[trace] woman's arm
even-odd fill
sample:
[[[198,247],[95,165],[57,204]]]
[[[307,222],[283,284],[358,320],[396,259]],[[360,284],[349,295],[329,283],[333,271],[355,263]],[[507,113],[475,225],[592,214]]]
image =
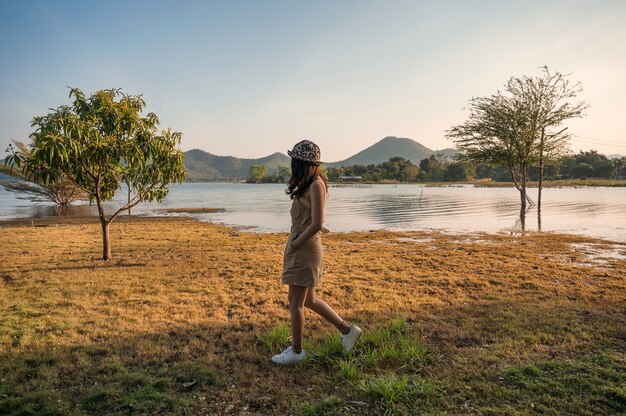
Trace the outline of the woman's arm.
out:
[[[312,221],[310,225],[292,241],[291,246],[296,249],[298,248],[319,231],[320,231],[324,222],[324,215],[326,192],[324,185],[318,181],[316,181],[311,184],[309,191],[311,198],[311,211]]]

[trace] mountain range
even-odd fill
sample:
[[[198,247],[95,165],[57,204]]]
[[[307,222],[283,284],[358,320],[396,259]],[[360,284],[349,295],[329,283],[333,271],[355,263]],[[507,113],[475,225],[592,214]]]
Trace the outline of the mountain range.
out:
[[[260,159],[246,159],[229,156],[219,156],[197,149],[186,151],[184,163],[187,170],[187,181],[194,182],[244,178],[248,176],[250,165],[266,165],[270,172],[276,171],[277,166],[290,166],[290,159],[287,155],[278,152]],[[328,167],[336,167],[352,165],[362,165],[377,164],[387,161],[393,157],[399,156],[409,160],[416,165],[423,159],[435,154],[442,158],[453,158],[456,153],[454,149],[449,148],[438,151],[434,151],[411,139],[394,137],[389,136],[382,139],[373,145],[346,159],[336,162],[324,163]]]

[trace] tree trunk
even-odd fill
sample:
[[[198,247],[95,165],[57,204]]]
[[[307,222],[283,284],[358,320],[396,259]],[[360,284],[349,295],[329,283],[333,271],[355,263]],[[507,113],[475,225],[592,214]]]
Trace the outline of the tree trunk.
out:
[[[130,206],[131,196],[131,191],[130,184],[131,183],[127,182],[128,192],[128,203]],[[131,214],[131,208],[129,205],[128,212],[129,217]]]
[[[539,173],[538,196],[538,203],[537,201],[538,215],[540,216],[541,209],[542,195],[542,191],[544,171],[543,153],[543,149],[545,136],[545,128],[542,128],[541,137],[540,149],[539,162]]]
[[[101,223],[102,228],[103,244],[103,260],[109,260],[111,257],[110,243],[109,236],[109,227],[110,223],[106,221],[102,222]]]
[[[521,208],[522,212],[526,212],[527,195],[526,192],[526,173],[523,169],[520,183],[521,187],[520,191],[521,201]]]
[[[541,212],[542,211],[538,210],[538,217],[537,215],[538,221],[538,231],[541,231]]]
[[[96,193],[96,200],[99,214],[99,218],[101,223],[102,228],[103,248],[103,260],[108,261],[111,257],[110,245],[109,234],[109,227],[110,221],[106,218],[104,210],[102,201],[99,190]],[[100,179],[99,179],[97,183],[99,188]]]

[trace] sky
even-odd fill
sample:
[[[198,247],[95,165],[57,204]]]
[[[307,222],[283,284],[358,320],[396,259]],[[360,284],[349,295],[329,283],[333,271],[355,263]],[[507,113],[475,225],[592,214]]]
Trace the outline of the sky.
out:
[[[573,151],[593,149],[605,154],[626,154],[626,1],[402,1],[396,0],[234,1],[60,1],[0,0],[0,158],[12,139],[28,142],[32,118],[69,102],[67,86],[78,87],[88,94],[102,88],[120,88],[128,94],[142,94],[149,110],[160,116],[161,127],[183,132],[182,150],[198,148],[214,154],[253,158],[286,151],[304,137],[321,145],[323,161],[340,161],[388,136],[409,137],[434,150],[454,146],[444,137],[447,129],[466,120],[468,99],[497,92],[510,76],[539,75],[543,65],[570,75],[571,81],[580,81],[585,91],[578,97],[591,105],[585,117],[567,122]]]

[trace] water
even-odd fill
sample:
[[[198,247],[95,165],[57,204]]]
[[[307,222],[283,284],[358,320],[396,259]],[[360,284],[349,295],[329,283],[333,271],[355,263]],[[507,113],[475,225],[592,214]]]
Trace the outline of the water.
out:
[[[363,185],[359,186],[331,185],[326,210],[326,227],[333,231],[342,232],[383,229],[394,230],[426,230],[435,229],[453,232],[517,232],[521,230],[519,215],[519,193],[513,188],[476,188],[472,186],[429,187],[413,185]],[[133,214],[148,215],[172,215],[163,212],[163,208],[225,208],[225,212],[206,214],[193,214],[200,219],[233,226],[248,227],[253,231],[262,232],[288,231],[290,200],[284,195],[284,185],[265,184],[186,183],[172,186],[164,204],[143,203],[133,209]],[[582,187],[578,188],[544,188],[541,221],[541,231],[572,233],[626,242],[626,188]],[[54,215],[51,205],[21,200],[0,186],[0,219]],[[533,208],[527,213],[525,230],[538,230],[537,211]],[[70,215],[95,215],[95,208],[84,204],[73,208]],[[114,202],[107,205],[109,212],[124,202],[125,193],[120,191]],[[536,189],[530,189],[531,196],[536,198]]]

